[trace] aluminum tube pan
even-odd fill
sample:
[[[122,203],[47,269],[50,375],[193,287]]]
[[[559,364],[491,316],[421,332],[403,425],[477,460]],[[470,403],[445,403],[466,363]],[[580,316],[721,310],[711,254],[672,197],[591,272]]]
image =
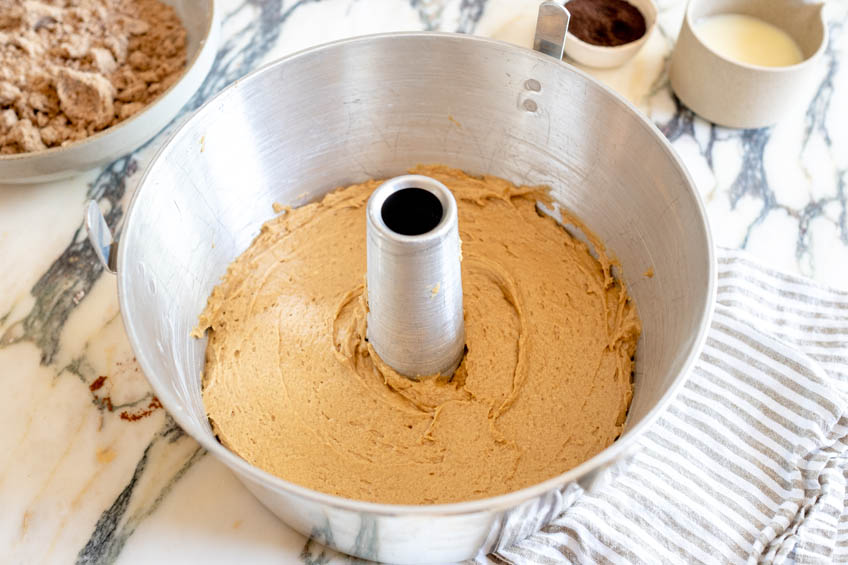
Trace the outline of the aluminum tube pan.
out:
[[[367,245],[368,339],[381,359],[400,374],[413,378],[437,374],[452,374],[460,362],[465,349],[462,284],[460,266],[461,254],[456,201],[449,189],[434,179],[418,175],[406,175],[391,179],[380,186],[370,197],[367,206]]]

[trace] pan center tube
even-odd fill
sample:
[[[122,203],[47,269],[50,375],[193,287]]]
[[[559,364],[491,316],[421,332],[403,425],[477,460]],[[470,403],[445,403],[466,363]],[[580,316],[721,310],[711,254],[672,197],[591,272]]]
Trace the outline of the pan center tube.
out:
[[[382,361],[399,373],[412,379],[439,374],[450,376],[458,366],[465,351],[465,336],[461,271],[461,254],[456,200],[447,187],[434,179],[419,175],[405,175],[388,180],[374,191],[367,202],[367,289],[368,307],[367,338]]]

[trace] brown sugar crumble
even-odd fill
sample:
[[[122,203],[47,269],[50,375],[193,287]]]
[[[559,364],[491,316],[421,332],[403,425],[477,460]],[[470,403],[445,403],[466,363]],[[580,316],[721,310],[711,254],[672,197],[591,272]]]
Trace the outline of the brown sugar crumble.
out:
[[[153,396],[147,407],[143,409],[132,412],[125,410],[120,413],[120,419],[130,422],[134,422],[144,418],[152,414],[154,411],[163,407],[160,400],[155,396]]]
[[[97,392],[104,386],[109,379],[109,376],[101,375],[96,378],[89,386],[89,390],[91,391],[93,402],[98,409],[105,410],[111,412],[115,409],[110,395]]]
[[[631,4],[624,0],[570,0],[565,5],[571,16],[568,31],[581,40],[594,45],[609,47],[619,46],[637,40],[646,34],[646,21],[641,12]]]
[[[109,380],[109,376],[101,375],[89,384],[89,389],[92,394],[94,404],[98,409],[112,412],[116,409],[110,394],[106,394],[99,392]],[[160,400],[154,394],[147,405],[139,409],[121,411],[119,415],[120,419],[129,422],[135,422],[149,416],[159,409],[164,408]],[[116,408],[121,408],[124,405],[120,405]]]
[[[37,151],[78,141],[131,117],[171,86],[183,72],[186,62],[186,32],[175,11],[158,0],[0,0],[0,155]]]
[[[104,375],[100,375],[89,385],[90,392],[94,392],[100,389],[105,383],[108,377]]]

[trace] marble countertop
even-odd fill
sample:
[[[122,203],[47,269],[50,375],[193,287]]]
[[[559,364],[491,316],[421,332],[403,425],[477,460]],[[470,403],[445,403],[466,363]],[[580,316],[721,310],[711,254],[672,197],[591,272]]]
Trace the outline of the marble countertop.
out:
[[[102,273],[81,227],[85,200],[95,197],[121,213],[156,149],[167,136],[167,131],[139,152],[71,180],[36,186],[0,186],[0,334],[0,476],[0,563],[289,563],[338,563],[350,561],[290,530],[259,504],[224,466],[207,455],[159,406],[136,362],[121,324],[114,277]],[[773,129],[739,131],[716,127],[694,116],[670,94],[666,73],[668,57],[682,17],[682,1],[660,0],[660,23],[639,55],[622,69],[591,72],[649,115],[683,158],[705,200],[716,245],[746,249],[775,269],[807,275],[825,284],[848,289],[848,71],[842,63],[848,62],[848,2],[830,2],[827,8],[831,39],[809,100]],[[537,2],[510,0],[218,0],[224,14],[222,43],[210,77],[189,106],[190,110],[245,72],[285,54],[330,40],[375,32],[424,29],[473,33],[528,44]]]

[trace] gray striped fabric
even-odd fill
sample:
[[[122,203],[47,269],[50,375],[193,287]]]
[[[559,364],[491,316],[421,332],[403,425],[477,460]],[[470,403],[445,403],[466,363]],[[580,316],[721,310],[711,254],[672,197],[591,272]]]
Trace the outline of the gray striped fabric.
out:
[[[704,350],[688,381],[666,412],[641,439],[641,447],[605,487],[575,497],[569,508],[542,531],[494,555],[478,558],[479,563],[817,563],[848,562],[848,374],[848,293],[826,289],[807,280],[765,269],[738,251],[718,251],[718,292],[714,320]]]

